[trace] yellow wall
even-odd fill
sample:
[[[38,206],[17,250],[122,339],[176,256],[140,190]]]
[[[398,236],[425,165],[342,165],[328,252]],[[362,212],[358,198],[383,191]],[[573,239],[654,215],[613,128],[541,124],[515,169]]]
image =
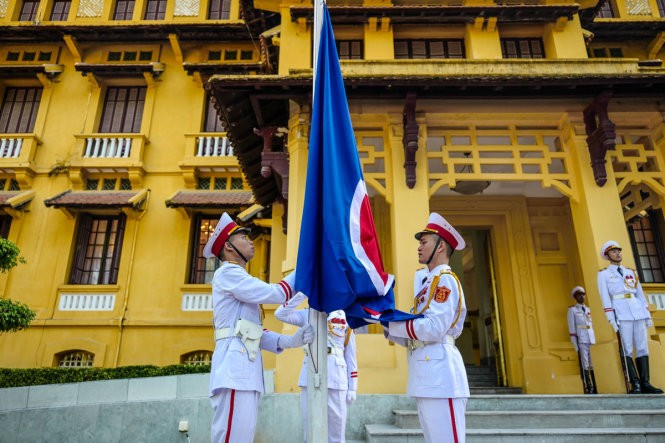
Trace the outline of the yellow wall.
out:
[[[0,159],[2,170],[16,169],[22,188],[36,191],[32,201],[13,222],[9,237],[18,244],[28,262],[0,278],[1,294],[28,303],[38,314],[30,330],[0,336],[0,367],[53,366],[56,353],[79,348],[95,354],[95,366],[179,363],[181,354],[213,348],[210,311],[182,311],[183,293],[209,294],[211,286],[186,284],[192,220],[190,213],[167,208],[164,202],[180,189],[193,188],[196,168],[231,168],[231,174],[240,174],[237,160],[193,162],[194,136],[200,132],[205,105],[201,75],[188,75],[182,63],[205,62],[209,48],[255,48],[250,41],[206,43],[181,41],[174,35],[171,40],[118,44],[99,42],[61,42],[45,44],[0,44],[0,70],[7,50],[52,50],[63,71],[51,79],[1,77],[0,87],[45,85],[34,134],[40,141],[30,167]],[[587,288],[598,340],[592,351],[601,392],[620,392],[622,388],[614,337],[604,317],[598,296],[594,296],[596,272],[604,265],[596,249],[609,237],[629,245],[619,196],[628,184],[645,180],[639,171],[627,178],[615,176],[608,160],[608,183],[598,188],[593,179],[582,117],[588,98],[502,98],[498,95],[490,99],[417,99],[416,118],[419,130],[415,187],[407,187],[404,170],[403,123],[404,99],[373,98],[349,103],[377,224],[385,267],[396,276],[396,307],[407,311],[412,305],[413,272],[419,267],[412,233],[422,228],[430,211],[439,211],[460,228],[490,230],[507,381],[529,393],[579,393],[577,365],[564,323],[570,288],[580,283]],[[75,220],[64,211],[44,206],[43,201],[65,190],[82,188],[86,164],[79,156],[80,138],[97,132],[105,87],[111,85],[149,85],[141,132],[145,139],[139,166],[132,160],[120,166],[131,171],[134,189],[150,189],[149,200],[143,211],[129,211],[117,284],[100,287],[67,284],[74,249]],[[557,59],[577,59],[578,68],[587,56],[581,25],[577,16],[554,23],[499,24],[491,18],[437,28],[393,23],[386,19],[336,27],[337,38],[364,40],[365,61],[342,64],[344,70],[361,72],[374,66],[392,72],[440,69],[441,64],[393,63],[393,38],[464,38],[467,58],[479,63],[458,62],[465,73],[480,73],[501,57],[500,37],[542,37],[551,70],[562,68]],[[249,271],[274,282],[295,267],[307,164],[309,102],[292,100],[287,147],[290,165],[288,204],[274,203],[271,219],[261,221],[273,229],[255,241],[257,253]],[[501,162],[495,161],[486,172],[476,171],[465,179],[536,185],[538,192],[549,197],[530,197],[520,191],[462,197],[448,191],[461,179],[448,153],[464,149],[449,141],[454,137],[475,137],[483,132],[510,140],[500,147],[517,162],[533,158],[517,140],[534,135],[543,161],[537,174],[521,163],[512,173],[491,172]],[[405,350],[386,341],[374,328],[371,333],[358,335],[361,393],[404,393],[407,374]],[[280,33],[272,40],[280,49],[279,75],[286,76],[293,70],[311,68],[311,24],[290,20],[290,2],[265,1],[258,4],[282,14]],[[166,70],[155,79],[138,75],[128,79],[82,76],[74,64],[103,62],[107,50],[149,48]],[[662,156],[662,105],[633,99],[614,102],[610,116],[625,128],[644,127],[654,140],[655,150]],[[294,392],[302,357],[300,351],[288,351],[278,356],[265,354],[265,367],[275,370],[275,387],[280,392]],[[61,293],[116,293],[114,311],[59,311],[57,302]],[[652,379],[655,385],[665,385],[665,355],[660,344],[665,321],[664,311],[655,311],[657,329],[652,329]],[[99,17],[71,17],[66,24],[113,25],[110,2],[105,1]],[[626,56],[645,58],[649,53],[649,42],[619,42]],[[205,23],[205,0],[194,17],[176,17],[170,3],[166,23]],[[18,2],[11,0],[0,19],[0,26],[15,27]],[[267,327],[290,334],[294,329],[273,319],[274,306],[265,306]],[[560,150],[543,148],[546,137],[559,137]],[[485,146],[473,141],[467,149],[478,159]],[[233,0],[230,21],[219,24],[238,23],[239,5]],[[563,175],[548,172],[549,162],[565,164]],[[139,23],[145,1],[138,1],[133,25]],[[624,248],[627,265],[635,264],[630,248]],[[288,233],[283,232],[282,215],[287,211]],[[648,291],[662,291],[662,286],[650,285]],[[58,165],[60,174],[48,175]],[[591,62],[583,68],[595,72]],[[478,284],[469,280],[469,291]]]

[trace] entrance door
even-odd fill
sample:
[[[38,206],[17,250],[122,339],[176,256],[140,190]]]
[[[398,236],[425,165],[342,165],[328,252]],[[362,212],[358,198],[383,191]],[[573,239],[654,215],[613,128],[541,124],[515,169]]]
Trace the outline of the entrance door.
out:
[[[453,254],[450,265],[460,279],[464,291],[467,310],[464,331],[457,341],[457,345],[464,359],[471,384],[478,386],[506,386],[506,374],[498,303],[492,258],[490,229],[462,229],[461,233],[467,244],[466,248]]]

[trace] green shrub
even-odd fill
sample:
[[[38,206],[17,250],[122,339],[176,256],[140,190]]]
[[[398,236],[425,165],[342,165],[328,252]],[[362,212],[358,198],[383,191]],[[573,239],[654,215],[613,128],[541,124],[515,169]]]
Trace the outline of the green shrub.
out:
[[[19,263],[26,263],[25,259],[20,255],[20,251],[16,244],[9,240],[0,237],[0,272],[5,273],[9,271]]]
[[[31,322],[37,314],[24,304],[4,298],[0,298],[0,333],[5,332],[16,332],[20,330],[28,328]],[[0,237],[0,273],[6,273],[19,263],[26,263],[25,259],[20,255],[20,251],[16,244],[9,240]]]
[[[41,385],[117,379],[151,377],[203,373],[210,373],[210,365],[188,365],[181,364],[162,367],[148,365],[138,366],[129,366],[114,368],[38,368],[18,369],[0,368],[0,388]]]
[[[31,322],[37,314],[29,308],[26,304],[8,299],[4,298],[0,298],[0,333],[5,332],[16,332],[20,330],[28,328]]]

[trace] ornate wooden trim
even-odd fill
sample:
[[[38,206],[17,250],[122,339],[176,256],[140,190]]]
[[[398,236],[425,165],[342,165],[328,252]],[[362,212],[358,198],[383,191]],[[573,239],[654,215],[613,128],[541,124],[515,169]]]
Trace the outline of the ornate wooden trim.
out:
[[[590,152],[591,164],[595,180],[598,186],[602,187],[607,181],[606,167],[605,165],[606,161],[605,157],[607,150],[615,150],[616,140],[615,124],[609,119],[607,109],[608,104],[613,95],[611,90],[605,90],[598,95],[583,111],[585,127],[587,137],[586,141]]]
[[[275,180],[277,187],[280,191],[280,195],[284,200],[288,199],[289,166],[288,153],[283,151],[272,152],[273,137],[284,137],[286,134],[278,128],[274,127],[265,127],[256,129],[253,132],[263,138],[263,150],[261,154],[261,176],[267,178],[272,176]]]
[[[416,180],[416,173],[417,163],[415,159],[416,153],[418,149],[418,138],[419,128],[416,122],[416,95],[415,91],[409,91],[406,96],[405,106],[403,112],[403,125],[404,129],[403,136],[403,143],[405,158],[404,164],[407,187],[411,189],[415,186]]]

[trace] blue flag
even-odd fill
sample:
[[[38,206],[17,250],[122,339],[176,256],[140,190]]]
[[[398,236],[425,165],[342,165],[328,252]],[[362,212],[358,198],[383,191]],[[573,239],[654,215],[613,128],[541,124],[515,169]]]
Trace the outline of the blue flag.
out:
[[[372,322],[382,322],[415,318],[415,316],[394,310],[394,277],[384,271],[369,200],[356,145],[329,13],[325,5],[319,48],[310,134],[307,179],[296,271],[295,289],[308,295],[311,308],[328,313],[339,308],[346,311],[348,324],[353,328]]]

